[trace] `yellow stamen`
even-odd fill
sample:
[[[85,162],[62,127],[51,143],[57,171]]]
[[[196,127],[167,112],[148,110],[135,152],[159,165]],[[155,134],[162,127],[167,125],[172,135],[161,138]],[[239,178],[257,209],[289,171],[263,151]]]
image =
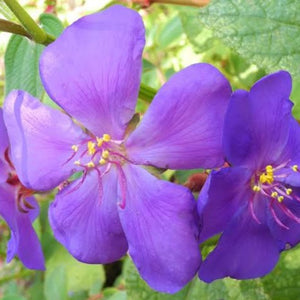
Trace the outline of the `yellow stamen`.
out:
[[[271,197],[276,198],[278,195],[278,193],[276,192],[272,192],[271,195]]]
[[[267,173],[273,173],[273,167],[271,165],[267,165],[266,168],[265,168]]]
[[[71,147],[74,152],[77,152],[79,147],[78,145],[72,145],[72,147]]]
[[[80,165],[80,160],[77,160],[73,163],[76,165]]]
[[[111,138],[109,134],[104,134],[103,137],[102,136],[104,142],[108,142],[112,139]]]
[[[293,165],[292,168],[293,171],[296,172],[298,171],[298,165]]]
[[[280,196],[277,198],[278,202],[282,202],[284,199],[284,197],[282,196]]]
[[[89,141],[87,145],[88,150],[88,154],[91,155],[93,155],[96,151],[95,147],[95,143],[91,141]]]
[[[109,156],[109,151],[108,150],[104,150],[102,153],[102,158],[107,159]]]
[[[103,139],[98,137],[96,137],[97,142],[97,146],[100,147],[101,147],[103,143]]]
[[[87,163],[86,166],[90,168],[95,167],[95,165],[93,161],[91,161]]]
[[[286,194],[289,195],[292,193],[292,189],[291,188],[287,188],[289,189],[286,189]]]
[[[260,176],[259,181],[262,183],[266,183],[270,184],[274,181],[273,174],[274,173],[262,173]]]
[[[259,192],[261,189],[258,185],[254,185],[252,188],[253,191],[255,192]]]
[[[107,161],[103,158],[102,157],[99,161],[99,164],[102,165],[106,164]]]

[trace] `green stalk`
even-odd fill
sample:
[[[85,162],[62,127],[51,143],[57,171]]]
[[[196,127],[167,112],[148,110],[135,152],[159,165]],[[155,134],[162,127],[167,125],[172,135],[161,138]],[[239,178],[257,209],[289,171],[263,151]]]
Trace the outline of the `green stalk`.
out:
[[[3,0],[9,8],[15,15],[27,31],[34,41],[40,44],[47,45],[55,40],[55,38],[47,33],[41,28],[38,25],[24,9],[16,0]]]

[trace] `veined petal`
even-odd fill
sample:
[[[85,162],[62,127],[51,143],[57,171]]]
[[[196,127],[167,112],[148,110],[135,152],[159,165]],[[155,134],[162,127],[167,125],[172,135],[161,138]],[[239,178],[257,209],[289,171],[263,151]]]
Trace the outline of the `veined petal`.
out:
[[[222,232],[228,225],[237,211],[249,201],[246,195],[249,194],[250,186],[250,177],[251,175],[247,169],[243,168],[238,168],[224,168],[219,171],[212,171],[209,177],[200,193],[198,201],[198,212],[200,216],[202,225],[200,236],[200,242],[202,242],[216,234]]]
[[[291,77],[286,71],[281,71],[267,76],[258,81],[252,88],[248,94],[246,91],[237,91],[232,95],[225,119],[224,128],[224,150],[228,161],[234,165],[246,165],[254,169],[261,168],[278,161],[288,139],[288,132],[291,115],[292,104],[289,99],[291,88]]]
[[[80,261],[87,263],[98,263],[102,264],[111,262],[119,259],[127,252],[127,242],[122,229],[119,219],[117,207],[117,190],[118,180],[116,170],[112,167],[109,173],[103,176],[102,183],[98,173],[94,170],[87,174],[85,179],[82,184],[80,179],[76,180],[57,194],[54,202],[50,205],[49,215],[50,223],[57,240],[64,245],[73,256]]]
[[[115,5],[101,12],[81,18],[66,29],[58,39],[47,47],[42,54],[40,62],[40,71],[43,84],[50,97],[66,111],[96,135],[101,136],[105,133],[112,135],[114,139],[121,139],[124,134],[127,124],[133,116],[138,94],[142,64],[141,58],[144,45],[144,27],[141,18],[137,12],[119,5]]]
[[[30,213],[25,213],[19,212],[16,206],[15,193],[14,188],[6,184],[0,184],[0,216],[2,216],[7,223],[11,230],[11,238],[8,243],[7,258],[7,262],[11,261],[16,254],[25,266],[30,269],[45,270],[44,259],[42,249],[37,236],[31,224],[33,221],[39,210],[37,203],[32,197],[26,199],[30,204],[34,206]]]
[[[186,169],[200,167],[209,168],[223,165],[224,157],[222,150],[222,134],[225,111],[227,107],[231,92],[230,85],[224,76],[215,68],[208,64],[195,64],[183,70],[172,76],[168,82],[162,87],[154,99],[138,127],[130,136],[126,143],[128,154],[131,160],[139,164],[152,165],[163,168],[180,169]]]
[[[124,165],[124,171],[126,178],[127,191],[126,198],[126,205],[124,209],[119,208],[120,219],[129,245],[129,253],[143,278],[150,286],[156,290],[163,292],[173,293],[179,290],[193,278],[199,266],[201,258],[198,246],[198,232],[197,219],[195,215],[195,202],[191,193],[184,187],[163,181],[157,179],[145,170],[138,166],[130,165]]]
[[[36,190],[48,190],[55,187],[69,177],[72,173],[74,168],[73,161],[66,163],[72,154],[72,145],[76,144],[85,137],[80,127],[76,126],[68,116],[57,110],[55,110],[42,104],[38,100],[27,93],[22,91],[12,91],[7,97],[4,104],[4,118],[11,144],[11,157],[21,182],[27,187]]]
[[[279,258],[279,251],[277,242],[273,237],[267,225],[263,224],[258,224],[249,213],[247,206],[238,212],[223,233],[216,247],[208,256],[201,266],[199,272],[200,279],[208,283],[221,278],[229,276],[238,279],[247,279],[264,276],[272,270],[276,264]]]
[[[268,222],[270,230],[275,239],[283,243],[293,247],[300,242],[300,224],[293,220],[285,214],[283,212],[276,203],[273,206],[275,214],[282,223],[283,224],[288,227],[288,229],[283,227],[278,224],[270,212],[270,210],[268,214]],[[291,213],[295,215],[295,217],[300,218],[300,203],[295,200],[291,200],[286,198],[283,203]],[[298,188],[293,190],[293,192],[296,193],[300,200],[300,189]]]

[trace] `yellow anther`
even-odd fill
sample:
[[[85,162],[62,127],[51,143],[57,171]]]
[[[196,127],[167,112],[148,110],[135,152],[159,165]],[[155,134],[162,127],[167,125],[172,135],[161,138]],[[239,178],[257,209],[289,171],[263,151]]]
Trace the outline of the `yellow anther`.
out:
[[[108,150],[104,150],[102,153],[102,158],[107,159],[109,156],[109,151]]]
[[[108,142],[112,139],[111,138],[109,134],[103,134],[103,138],[102,136],[104,142]]]
[[[102,157],[99,161],[99,164],[102,165],[106,164],[107,161],[103,158]]]
[[[276,192],[272,192],[271,195],[271,197],[276,198],[278,195],[278,193]]]
[[[273,174],[272,172],[272,174],[268,173],[269,174],[264,173],[260,175],[259,181],[262,183],[266,183],[270,184],[274,181]]]
[[[278,202],[282,202],[284,199],[284,197],[282,196],[280,196],[277,198]]]
[[[296,172],[298,171],[298,165],[293,165],[292,168],[293,171]]]
[[[95,143],[91,141],[89,141],[87,145],[88,150],[88,154],[91,155],[93,155],[96,151],[95,147]]]
[[[77,152],[79,148],[79,146],[77,145],[72,145],[72,147],[71,147],[74,152]]]
[[[292,189],[291,188],[287,188],[289,189],[286,189],[286,194],[289,195],[292,193]]]
[[[73,163],[76,165],[80,165],[80,160],[77,160]]]
[[[95,167],[95,165],[93,161],[91,161],[87,163],[86,166],[90,168]]]
[[[272,172],[273,174],[273,167],[271,165],[267,165],[266,168],[265,168],[267,173],[271,173]]]
[[[261,189],[258,185],[254,185],[252,188],[253,191],[255,192],[259,192]]]
[[[97,145],[99,147],[101,147],[103,143],[103,139],[98,137],[96,137]]]

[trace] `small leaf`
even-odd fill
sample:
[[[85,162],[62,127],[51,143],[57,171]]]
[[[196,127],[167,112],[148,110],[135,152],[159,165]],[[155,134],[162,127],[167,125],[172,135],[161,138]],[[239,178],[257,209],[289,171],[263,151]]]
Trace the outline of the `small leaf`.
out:
[[[44,288],[44,293],[47,300],[64,300],[68,299],[67,288],[67,278],[66,271],[64,266],[57,266],[57,267],[46,273]]]
[[[66,276],[66,288],[69,294],[72,294],[77,292],[84,291],[90,292],[91,290],[95,290],[95,285],[97,285],[97,290],[100,290],[105,280],[105,276],[103,266],[99,265],[85,264],[78,261],[71,256],[61,245],[57,244],[56,248],[52,255],[46,264],[46,274],[51,273],[59,267],[64,267],[65,272]]]
[[[28,92],[39,99],[43,96],[44,90],[39,75],[39,58],[44,48],[44,46],[35,43],[24,37],[13,35],[9,41],[5,55],[5,94],[7,95],[12,89],[20,89]],[[59,35],[63,29],[61,22],[54,16],[47,14],[42,14],[40,18],[41,23],[47,32],[53,35]]]
[[[41,23],[43,28],[46,32],[55,36],[56,37],[58,37],[62,32],[64,28],[64,27],[61,21],[55,16],[51,14],[50,14],[45,13],[41,14],[39,18],[40,22]]]

